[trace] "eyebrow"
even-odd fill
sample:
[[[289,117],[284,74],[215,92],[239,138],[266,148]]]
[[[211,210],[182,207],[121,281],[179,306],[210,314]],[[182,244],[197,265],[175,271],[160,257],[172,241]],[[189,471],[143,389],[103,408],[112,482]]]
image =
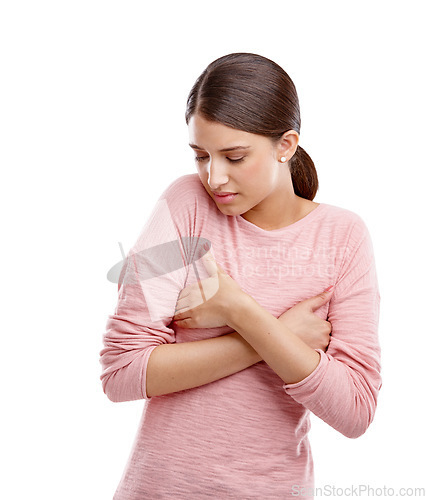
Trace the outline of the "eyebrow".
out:
[[[224,148],[218,151],[221,152],[226,152],[243,149],[243,150],[250,149],[250,146],[232,146],[234,147]],[[194,144],[189,144],[190,147],[194,149],[202,150],[204,149]]]

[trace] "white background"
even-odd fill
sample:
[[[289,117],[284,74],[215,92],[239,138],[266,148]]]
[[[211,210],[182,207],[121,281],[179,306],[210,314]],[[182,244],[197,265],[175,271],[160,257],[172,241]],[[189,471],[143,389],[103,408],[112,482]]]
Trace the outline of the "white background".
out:
[[[1,448],[2,460],[1,499],[111,499],[129,454],[144,402],[111,403],[101,390],[99,355],[107,316],[116,306],[116,286],[106,280],[107,270],[121,258],[118,241],[127,253],[162,191],[179,176],[195,172],[184,116],[187,95],[196,78],[211,61],[230,52],[255,52],[274,60],[290,74],[298,91],[302,114],[301,143],[316,163],[321,187],[315,200],[348,208],[364,217],[374,244],[382,300],[380,330],[383,359],[383,386],[375,419],[365,435],[355,440],[345,438],[313,416],[311,436],[318,487],[368,485],[372,488],[424,487],[424,412],[425,300],[424,239],[425,146],[424,1],[365,1],[159,2],[90,0],[22,2],[5,0],[0,6],[1,246]]]

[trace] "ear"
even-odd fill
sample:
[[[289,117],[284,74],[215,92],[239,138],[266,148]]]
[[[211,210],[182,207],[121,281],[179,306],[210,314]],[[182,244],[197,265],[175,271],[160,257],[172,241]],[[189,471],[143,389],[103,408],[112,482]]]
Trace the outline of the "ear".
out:
[[[281,158],[283,156],[287,158],[287,163],[295,153],[299,142],[299,134],[293,130],[289,130],[283,134],[279,140],[277,147],[277,158]]]

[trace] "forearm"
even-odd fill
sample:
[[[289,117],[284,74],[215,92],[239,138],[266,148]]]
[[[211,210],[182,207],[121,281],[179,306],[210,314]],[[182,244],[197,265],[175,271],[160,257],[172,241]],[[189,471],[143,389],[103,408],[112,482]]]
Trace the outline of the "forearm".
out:
[[[238,372],[262,360],[262,359],[252,346],[237,333],[233,332],[222,336],[191,342],[168,344],[160,345],[153,350],[148,360],[146,380],[146,390],[148,397],[162,395],[196,387],[207,384]]]
[[[230,309],[228,321],[228,325],[240,334],[253,348],[259,355],[277,374],[286,384],[296,383],[302,380],[315,370],[320,360],[320,354],[305,343],[280,321],[262,307],[249,295],[245,294],[242,299]]]

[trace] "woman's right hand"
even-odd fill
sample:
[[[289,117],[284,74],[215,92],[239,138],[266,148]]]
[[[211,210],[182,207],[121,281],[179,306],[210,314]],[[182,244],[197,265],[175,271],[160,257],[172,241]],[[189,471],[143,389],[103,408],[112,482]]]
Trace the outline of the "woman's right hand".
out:
[[[330,300],[333,291],[329,291],[301,301],[277,318],[281,321],[295,334],[309,346],[314,349],[320,349],[325,352],[328,346],[332,329],[331,323],[322,319],[313,312]]]

